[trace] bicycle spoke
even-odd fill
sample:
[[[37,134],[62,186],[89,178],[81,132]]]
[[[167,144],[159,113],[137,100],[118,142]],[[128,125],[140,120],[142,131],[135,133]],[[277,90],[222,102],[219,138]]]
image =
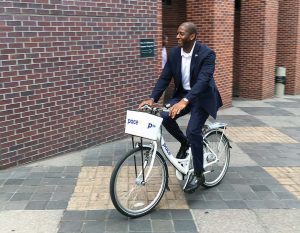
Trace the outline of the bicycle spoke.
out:
[[[141,152],[140,148],[135,148],[132,152],[127,154],[122,161],[117,164],[113,172],[111,182],[111,196],[113,203],[118,210],[125,215],[133,217],[144,215],[156,206],[163,195],[166,185],[166,165],[163,165],[161,155],[157,154],[152,162],[152,156],[149,156],[150,148],[143,148],[144,157],[143,162],[141,156],[137,156]],[[144,170],[144,178],[148,179],[143,182],[143,178],[142,176]],[[130,162],[135,159],[134,163]]]

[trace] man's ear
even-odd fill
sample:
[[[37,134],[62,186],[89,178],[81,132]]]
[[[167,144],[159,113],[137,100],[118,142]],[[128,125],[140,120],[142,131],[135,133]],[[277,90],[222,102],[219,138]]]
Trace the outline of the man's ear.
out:
[[[196,33],[195,35],[194,33],[190,35],[190,40],[195,40],[196,38]]]

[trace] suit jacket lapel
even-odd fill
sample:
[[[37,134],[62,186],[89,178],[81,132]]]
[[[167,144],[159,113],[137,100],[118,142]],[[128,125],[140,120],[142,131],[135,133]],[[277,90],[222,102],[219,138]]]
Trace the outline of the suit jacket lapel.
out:
[[[197,61],[199,58],[198,52],[199,52],[201,46],[199,42],[196,42],[193,53],[191,61],[190,74],[190,79],[194,78],[193,77],[193,73],[195,66],[195,65],[197,62]]]
[[[177,73],[176,77],[178,77],[177,83],[180,84],[181,82],[182,77],[181,72],[181,48],[178,47],[176,57],[176,75]]]

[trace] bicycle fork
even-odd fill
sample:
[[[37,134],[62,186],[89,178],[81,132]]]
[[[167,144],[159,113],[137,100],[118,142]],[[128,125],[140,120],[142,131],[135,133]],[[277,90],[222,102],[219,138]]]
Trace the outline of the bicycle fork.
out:
[[[137,165],[135,160],[136,181],[136,184],[139,185],[145,185],[150,178],[151,177],[149,177],[151,173],[153,168],[158,146],[156,142],[151,142],[151,144],[147,145],[143,145],[143,142],[141,137],[141,140],[140,145],[137,145],[142,148],[141,149],[142,167],[141,171],[137,174],[137,168],[136,170]],[[150,148],[150,149],[148,157],[147,159],[146,157],[144,161],[144,157],[143,148],[145,147]],[[165,161],[163,161],[167,169],[166,170],[166,181],[167,181],[166,185],[166,189],[169,190],[170,190],[169,186],[168,185],[168,181],[169,177],[168,173],[168,169],[165,163]],[[146,172],[145,169],[147,166],[149,162],[149,158],[152,160],[150,160],[150,164],[148,167]]]

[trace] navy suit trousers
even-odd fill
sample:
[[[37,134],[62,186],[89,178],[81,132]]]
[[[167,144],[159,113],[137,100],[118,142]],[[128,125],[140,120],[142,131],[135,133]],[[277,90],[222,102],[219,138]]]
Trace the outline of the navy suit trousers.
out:
[[[163,125],[171,135],[175,138],[180,142],[187,140],[191,144],[191,148],[193,157],[194,170],[197,172],[203,171],[203,142],[202,129],[209,115],[200,105],[198,99],[194,99],[193,102],[189,103],[187,107],[180,112],[173,120],[167,112],[162,112],[161,117],[162,115],[163,121]],[[186,114],[191,113],[191,116],[188,123],[186,134],[186,137],[179,127],[176,121],[179,117],[186,115]],[[182,96],[175,97],[168,101],[169,104],[173,105],[177,103],[184,97],[184,92]]]

